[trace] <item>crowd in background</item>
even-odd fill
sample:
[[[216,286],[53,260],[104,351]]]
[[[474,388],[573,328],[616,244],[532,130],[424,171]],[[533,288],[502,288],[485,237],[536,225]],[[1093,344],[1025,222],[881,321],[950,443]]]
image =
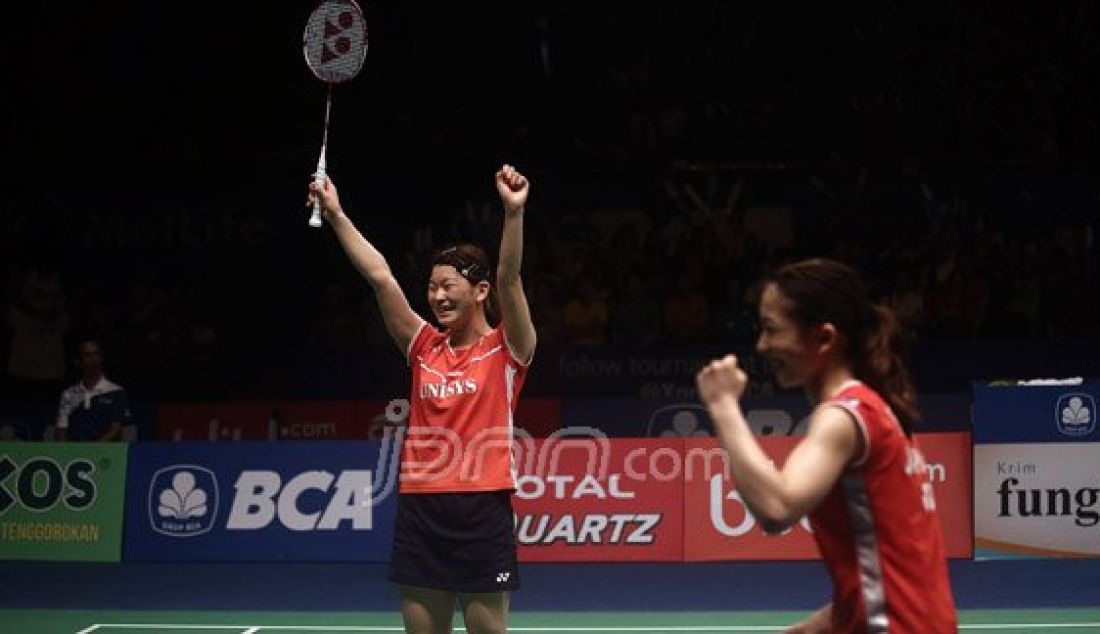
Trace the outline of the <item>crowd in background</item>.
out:
[[[850,262],[866,273],[879,300],[894,307],[913,342],[974,339],[998,340],[1067,340],[1092,338],[1100,329],[1091,223],[1036,210],[1024,218],[964,204],[964,200],[922,201],[887,214],[866,203],[844,212],[829,208],[806,210],[774,204],[754,208],[738,197],[752,197],[753,177],[716,172],[703,179],[693,172],[673,183],[647,208],[600,208],[563,214],[542,202],[528,211],[528,243],[523,274],[542,347],[714,345],[728,347],[751,345],[755,332],[756,281],[765,270],[796,257],[827,256]],[[391,348],[368,286],[351,271],[334,263],[311,283],[283,288],[270,284],[245,293],[239,276],[176,278],[143,274],[111,280],[41,262],[22,262],[8,267],[5,289],[7,326],[2,341],[9,396],[27,388],[18,378],[60,380],[72,374],[72,341],[91,334],[103,341],[110,367],[165,396],[194,399],[267,394],[278,386],[264,383],[264,372],[301,362],[295,357]],[[426,316],[423,291],[432,250],[454,239],[471,239],[494,245],[501,220],[492,202],[471,202],[445,223],[409,225],[405,249],[390,254],[390,262],[415,306]],[[270,262],[272,278],[294,279],[284,263]],[[813,189],[811,177],[786,177]]]
[[[797,16],[778,6],[706,3],[691,12],[678,5],[589,9],[573,3],[546,2],[524,7],[524,27],[503,29],[500,40],[454,27],[458,23],[494,33],[503,17],[463,3],[421,23],[391,7],[375,14],[380,41],[360,83],[378,94],[408,98],[390,112],[372,95],[370,116],[343,116],[334,136],[350,211],[366,222],[419,310],[431,251],[457,238],[494,246],[501,221],[482,165],[498,164],[504,154],[525,169],[534,182],[523,275],[542,346],[745,345],[755,337],[754,283],[766,269],[795,257],[828,256],[854,263],[871,281],[878,299],[895,307],[914,342],[962,339],[1042,340],[1092,338],[1100,327],[1094,235],[1098,203],[1100,8],[1084,1],[1032,7],[922,6],[887,3],[847,14],[828,6],[801,7]],[[305,215],[295,216],[315,150],[314,124],[279,145],[275,110],[257,107],[248,138],[264,158],[224,186],[221,153],[213,151],[233,117],[213,116],[154,160],[130,147],[130,168],[146,162],[150,182],[172,182],[175,192],[201,181],[202,210],[174,211],[173,239],[100,231],[105,218],[125,223],[161,212],[163,203],[121,194],[127,185],[108,182],[98,196],[41,197],[36,191],[4,200],[4,328],[0,332],[4,398],[52,398],[72,375],[73,340],[91,334],[103,341],[108,366],[150,398],[209,399],[276,394],[289,369],[321,354],[389,347],[369,289],[342,260],[329,236],[302,238]],[[516,80],[503,100],[496,77],[458,71],[494,63]],[[160,139],[177,123],[151,114],[144,132]],[[11,106],[11,128],[35,130],[35,115]],[[188,244],[179,225],[191,214],[200,239]],[[434,38],[454,54],[440,57],[416,42]],[[439,72],[428,82],[413,67],[420,62]],[[412,163],[423,169],[412,186],[403,172]],[[387,66],[387,49],[410,70]],[[300,173],[302,182],[284,186],[282,175]],[[416,28],[419,38],[399,40],[398,33]],[[356,99],[348,87],[337,107]],[[505,43],[520,54],[499,56]]]

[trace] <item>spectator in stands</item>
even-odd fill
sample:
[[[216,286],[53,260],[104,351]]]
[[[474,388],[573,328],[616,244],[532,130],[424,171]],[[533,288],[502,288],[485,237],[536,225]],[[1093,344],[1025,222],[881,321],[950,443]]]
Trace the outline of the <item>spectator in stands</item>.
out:
[[[561,298],[561,292],[555,287],[548,275],[540,274],[536,270],[531,300],[532,314],[539,324],[539,340],[548,345],[555,345],[561,342],[563,332],[563,302]]]
[[[754,286],[746,288],[740,275],[730,273],[726,278],[724,291],[715,310],[711,325],[711,337],[722,345],[733,347],[751,343],[757,328],[757,320],[754,302],[757,292]]]
[[[598,288],[594,276],[599,272],[589,271],[576,282],[574,295],[565,302],[562,318],[564,340],[566,344],[585,346],[603,345],[606,341],[607,328],[610,316],[610,309],[602,291]]]
[[[59,441],[94,441],[99,442],[116,441],[122,439],[122,427],[130,423],[131,415],[127,393],[123,387],[107,379],[104,373],[104,356],[98,340],[86,338],[78,342],[75,362],[81,373],[80,380],[62,392],[60,400],[55,430],[55,438]]]
[[[10,397],[15,400],[39,402],[50,402],[63,385],[65,377],[65,340],[70,324],[65,292],[59,272],[38,268],[30,268],[22,277],[21,284],[14,299],[8,306],[6,319],[11,332],[5,371],[8,378]]]
[[[908,337],[912,337],[922,325],[924,313],[924,300],[916,276],[911,269],[906,268],[900,270],[894,278],[892,289],[885,301],[897,315],[903,333]]]
[[[711,314],[710,303],[702,289],[702,283],[698,274],[692,274],[683,270],[677,276],[677,288],[666,297],[663,308],[664,328],[673,343],[695,343],[704,340],[709,333]]]
[[[611,312],[610,333],[612,342],[618,345],[629,346],[653,345],[661,334],[660,308],[647,289],[639,275],[635,273],[629,273],[618,295],[611,304]]]

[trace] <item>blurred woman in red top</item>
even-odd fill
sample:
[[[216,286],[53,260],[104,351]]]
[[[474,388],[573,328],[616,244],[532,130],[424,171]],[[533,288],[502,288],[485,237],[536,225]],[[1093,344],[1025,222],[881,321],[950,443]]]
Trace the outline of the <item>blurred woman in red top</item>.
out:
[[[738,401],[748,380],[732,355],[708,364],[696,376],[700,397],[711,413],[718,438],[729,456],[733,479],[748,507],[769,532],[780,532],[807,514],[834,586],[833,601],[787,632],[796,633],[880,633],[949,634],[957,629],[943,538],[923,458],[912,439],[911,426],[918,419],[914,391],[899,354],[900,338],[896,320],[888,308],[873,304],[857,272],[836,261],[817,259],[787,265],[766,279],[759,307],[761,330],[756,350],[767,359],[783,387],[802,386],[816,404],[807,433],[780,469],[764,454],[743,417]]]
[[[389,577],[399,585],[406,632],[449,634],[456,601],[461,603],[468,632],[487,634],[505,633],[510,592],[519,587],[511,496],[516,486],[512,462],[512,415],[537,341],[520,276],[523,245],[523,217],[530,183],[510,165],[503,165],[494,178],[504,209],[504,222],[495,281],[483,248],[464,243],[440,251],[433,261],[427,299],[440,329],[433,327],[413,311],[383,256],[367,241],[343,211],[332,180],[310,185],[310,198],[320,197],[325,215],[349,258],[373,289],[390,336],[405,356],[413,374],[409,428],[402,450],[401,483]],[[499,326],[496,322],[494,295],[499,304]]]

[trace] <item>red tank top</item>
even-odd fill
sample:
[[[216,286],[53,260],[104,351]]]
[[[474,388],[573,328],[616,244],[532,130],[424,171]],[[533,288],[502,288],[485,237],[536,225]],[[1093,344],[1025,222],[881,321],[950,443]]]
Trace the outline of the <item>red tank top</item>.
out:
[[[861,383],[851,382],[820,406],[840,406],[856,420],[864,441],[865,452],[848,466],[825,499],[809,516],[816,541],[834,584],[832,611],[834,633],[888,633],[950,634],[957,632],[957,619],[948,576],[945,546],[924,459],[917,448],[905,435],[893,412],[877,393]]]
[[[502,327],[494,329],[473,346],[456,350],[449,345],[447,333],[424,323],[410,344],[408,360],[412,373],[409,426],[402,448],[400,489],[402,493],[465,492],[515,489],[516,479],[513,457],[513,415],[528,367],[515,358],[505,341]]]

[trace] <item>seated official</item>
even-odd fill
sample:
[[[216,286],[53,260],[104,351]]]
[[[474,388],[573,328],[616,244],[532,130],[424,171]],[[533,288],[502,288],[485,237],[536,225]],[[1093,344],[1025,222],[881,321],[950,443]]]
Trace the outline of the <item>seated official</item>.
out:
[[[61,395],[54,437],[59,441],[116,441],[121,438],[122,426],[130,423],[131,415],[126,391],[123,387],[107,379],[103,372],[103,353],[98,341],[86,339],[78,343],[76,364],[81,370],[81,380],[64,390]]]

